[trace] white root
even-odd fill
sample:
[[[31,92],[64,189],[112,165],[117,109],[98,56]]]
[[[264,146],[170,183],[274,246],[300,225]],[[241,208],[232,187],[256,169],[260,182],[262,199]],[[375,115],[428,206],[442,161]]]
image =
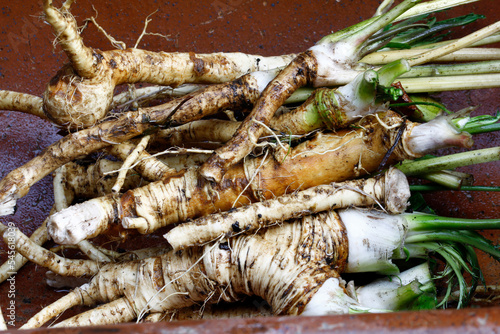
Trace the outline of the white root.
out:
[[[18,252],[29,260],[64,276],[83,276],[90,277],[96,274],[99,270],[100,264],[92,260],[85,260],[67,259],[56,254],[34,243],[26,236],[16,228],[10,228],[8,235],[1,229],[7,229],[1,225],[0,227],[0,232],[3,232],[3,238],[7,243],[7,238],[13,236],[16,241],[15,245]]]
[[[99,310],[107,317],[94,317],[95,312],[85,313],[63,324],[72,325],[101,324],[118,322],[125,318],[114,310],[126,308],[126,319],[139,318],[146,313],[166,312],[201,303],[234,302],[240,300],[245,295],[262,297],[271,307],[274,315],[322,314],[344,313],[352,306],[361,306],[346,289],[338,274],[345,272],[366,272],[397,273],[397,268],[392,264],[391,258],[401,258],[407,222],[403,217],[372,211],[364,212],[354,209],[337,212],[332,211],[304,217],[291,223],[262,230],[250,236],[245,235],[201,247],[195,247],[180,251],[171,251],[161,256],[143,260],[104,266],[92,280],[46,308],[29,321],[26,327],[39,326],[72,306],[116,302],[103,305]],[[368,257],[371,265],[359,264]]]
[[[378,204],[383,210],[387,210],[393,214],[402,213],[406,207],[410,196],[409,186],[405,176],[401,171],[391,168],[384,176],[362,180],[356,180],[317,186],[295,193],[278,197],[278,198],[255,203],[226,212],[209,215],[185,223],[175,227],[164,236],[172,247],[177,250],[196,245],[203,245],[221,236],[230,237],[243,233],[248,233],[263,227],[306,215],[329,210],[344,208],[352,206],[359,207],[370,207]]]
[[[66,208],[70,205],[74,198],[75,193],[68,188],[64,177],[67,172],[67,164],[55,170],[53,183],[55,208],[57,212]],[[87,240],[83,240],[78,243],[78,248],[92,260],[100,262],[109,262],[111,261],[106,255],[101,252],[88,241]]]
[[[440,116],[432,120],[415,127],[408,133],[406,143],[407,149],[417,155],[423,155],[440,148],[454,146],[471,148],[473,143],[472,137],[469,133],[458,131],[449,121],[447,116]]]
[[[392,263],[391,258],[403,258],[403,243],[407,228],[406,220],[401,215],[389,215],[374,211],[367,212],[360,209],[351,209],[347,210],[340,210],[338,213],[346,228],[349,245],[349,255],[345,272],[366,272],[375,271],[386,274],[394,274],[399,272],[398,267]]]
[[[343,314],[348,314],[351,306],[359,305],[358,301],[346,293],[345,282],[340,278],[328,278],[322,285],[321,287],[312,298],[301,315],[308,316],[324,315]]]
[[[36,328],[40,327],[46,323],[46,322],[64,312],[65,310],[75,306],[80,305],[82,302],[87,300],[78,293],[78,288],[48,306],[43,309],[33,317],[29,319],[27,323],[20,327],[20,329]]]
[[[116,215],[115,204],[112,197],[99,197],[101,198],[92,199],[83,203],[74,205],[67,209],[57,213],[57,219],[54,219],[54,215],[49,217],[48,234],[59,244],[75,244],[90,237],[94,237],[105,231],[108,226],[107,222],[113,221]]]

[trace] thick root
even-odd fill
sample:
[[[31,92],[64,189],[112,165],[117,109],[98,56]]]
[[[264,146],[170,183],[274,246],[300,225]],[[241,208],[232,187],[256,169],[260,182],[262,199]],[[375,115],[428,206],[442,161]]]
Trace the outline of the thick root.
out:
[[[187,96],[175,99],[163,105],[141,109],[135,112],[126,113],[113,120],[104,121],[93,127],[70,134],[47,148],[39,155],[26,164],[11,172],[0,181],[0,215],[13,214],[17,199],[24,196],[32,185],[53,171],[66,163],[111,145],[123,142],[139,135],[148,130],[154,132],[158,126],[167,123],[174,112],[181,115],[189,114],[194,115],[200,110],[197,103],[188,104],[187,101],[203,96],[204,90]],[[216,100],[209,104],[205,105],[207,113],[213,113],[217,111],[226,109],[227,103],[232,104],[234,99],[225,99],[221,97],[223,104]],[[239,103],[246,103],[245,99],[238,98]]]
[[[349,181],[318,186],[292,194],[238,208],[225,212],[202,217],[182,224],[169,231],[165,236],[170,245],[177,250],[196,245],[202,245],[223,236],[226,238],[231,237],[244,233],[250,233],[256,230],[294,218],[323,211],[344,208],[352,206],[357,207],[367,207],[378,205],[394,214],[402,213],[406,207],[410,196],[409,186],[403,173],[395,169],[391,169],[384,176],[363,180]]]

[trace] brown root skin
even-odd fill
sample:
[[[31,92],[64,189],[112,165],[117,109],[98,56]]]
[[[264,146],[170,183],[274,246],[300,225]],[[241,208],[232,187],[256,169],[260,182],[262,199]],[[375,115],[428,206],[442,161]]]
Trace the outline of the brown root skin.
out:
[[[260,123],[268,124],[270,120],[278,109],[292,94],[298,88],[314,81],[317,65],[316,60],[311,51],[307,51],[297,56],[276,78],[269,83],[256,103],[252,111],[244,121],[234,136],[226,145],[215,151],[212,157],[200,168],[200,172],[206,179],[211,181],[220,182],[224,174],[230,166],[241,160],[251,152],[264,130]]]
[[[63,305],[69,300],[68,306],[72,307],[77,299],[80,304],[92,305],[126,299],[136,313],[135,317],[141,318],[147,312],[162,312],[201,303],[214,303],[220,300],[231,302],[240,300],[246,295],[256,295],[268,302],[274,314],[283,315],[300,315],[310,299],[328,278],[337,277],[344,270],[347,259],[348,245],[344,225],[334,211],[313,217],[306,217],[293,223],[267,229],[253,235],[234,238],[225,243],[217,243],[203,247],[194,247],[181,252],[172,251],[160,257],[150,258],[140,261],[112,264],[104,266],[89,284],[75,290],[60,302],[56,302],[43,310],[28,323],[39,326],[67,309]],[[95,317],[92,324],[99,324],[112,318],[117,322],[121,321],[119,312],[106,318]],[[103,305],[104,310],[114,309]]]
[[[79,199],[86,198],[88,199],[96,197],[104,196],[111,193],[111,190],[116,180],[116,173],[110,174],[108,173],[118,170],[121,166],[120,162],[113,161],[106,159],[100,159],[93,164],[87,166],[73,162],[66,164],[63,171],[64,187],[72,193],[74,197]],[[141,176],[134,172],[128,175],[122,188],[125,191],[136,187],[145,183]]]
[[[50,82],[44,94],[45,113],[57,124],[75,129],[92,126],[106,115],[111,105],[115,87],[125,83],[129,84],[143,82],[160,85],[175,87],[185,83],[221,83],[234,80],[247,73],[257,71],[259,67],[257,59],[265,59],[265,57],[244,55],[240,53],[228,54],[201,54],[194,57],[187,53],[156,53],[138,49],[124,49],[126,50],[101,51],[97,50],[93,51],[98,61],[97,65],[99,69],[96,75],[90,78],[80,77],[73,69],[71,65],[64,66]],[[248,99],[244,96],[240,97],[238,91],[234,88],[228,87],[234,91],[228,93],[234,99]],[[292,57],[285,56],[276,66],[285,66]],[[247,65],[237,64],[240,57],[256,63]],[[198,59],[204,66],[201,70],[193,64],[193,59]],[[212,97],[208,103],[213,104]],[[201,99],[202,105],[207,103]],[[90,109],[93,115],[88,115]],[[215,94],[220,98],[221,94]]]
[[[257,80],[250,74],[227,83],[207,87],[200,93],[195,95],[195,97],[187,101],[178,112],[173,115],[171,119],[171,124],[174,125],[184,124],[208,116],[215,110],[219,111],[226,110],[235,110],[251,108],[260,96],[261,90],[259,89]]]

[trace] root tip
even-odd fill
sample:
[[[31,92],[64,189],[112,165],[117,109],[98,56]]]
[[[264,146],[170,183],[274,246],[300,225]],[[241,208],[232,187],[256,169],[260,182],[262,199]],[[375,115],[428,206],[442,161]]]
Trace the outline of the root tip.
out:
[[[17,196],[14,194],[10,194],[5,196],[4,195],[4,199],[0,201],[0,216],[3,216],[10,215],[14,214],[16,210]]]

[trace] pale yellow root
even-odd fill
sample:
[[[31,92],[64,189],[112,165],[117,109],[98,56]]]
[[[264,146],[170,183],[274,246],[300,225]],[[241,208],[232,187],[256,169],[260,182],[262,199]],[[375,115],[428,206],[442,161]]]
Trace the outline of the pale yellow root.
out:
[[[44,308],[34,316],[29,319],[27,323],[20,327],[20,329],[38,328],[42,326],[47,322],[53,318],[56,317],[66,310],[77,305],[81,305],[83,300],[82,295],[78,291],[78,289],[76,289],[69,293],[55,302],[48,306]]]
[[[49,120],[45,114],[42,107],[43,103],[42,98],[28,94],[4,90],[0,90],[0,110],[7,110],[18,111],[29,114],[34,115],[45,120]]]
[[[62,244],[73,244],[104,231],[119,219],[125,229],[136,229],[141,233],[150,233],[161,227],[210,214],[219,211],[227,211],[234,207],[243,205],[323,184],[342,181],[363,176],[378,169],[389,149],[396,144],[394,151],[386,162],[390,165],[401,160],[418,156],[407,150],[406,133],[411,131],[414,126],[408,121],[402,142],[398,140],[399,130],[404,121],[392,113],[384,115],[384,126],[373,118],[369,119],[357,130],[345,130],[334,134],[318,133],[316,137],[293,148],[283,159],[277,160],[273,157],[262,157],[250,159],[231,168],[221,184],[213,184],[204,180],[195,169],[189,169],[164,181],[152,183],[125,193],[121,198],[101,197],[74,206],[52,216],[49,225],[49,233],[56,242]],[[395,126],[388,132],[385,126]]]
[[[69,11],[69,2],[60,10],[56,9],[52,4],[52,0],[44,0],[43,6],[45,14],[45,19],[52,27],[59,43],[67,55],[73,67],[80,76],[87,78],[91,78],[97,75],[97,59],[94,59],[93,50],[90,48],[85,46],[79,33],[76,21],[71,15]]]
[[[121,167],[114,185],[111,190],[114,193],[119,193],[125,181],[126,176],[129,169],[138,159],[140,155],[144,152],[148,144],[150,139],[150,135],[145,135],[140,141],[137,145],[127,157],[124,161]]]
[[[3,233],[3,237],[6,242],[8,242],[8,238],[14,238],[17,252],[18,252],[26,258],[31,261],[51,270],[59,275],[68,276],[83,276],[90,277],[96,274],[99,270],[99,263],[91,260],[86,260],[68,259],[60,256],[36,244],[16,228],[10,228],[8,231]]]
[[[356,180],[317,186],[295,193],[281,196],[277,198],[255,203],[225,212],[204,216],[177,226],[164,235],[171,246],[176,250],[197,245],[202,245],[222,236],[228,238],[244,233],[250,233],[260,228],[264,228],[294,218],[323,211],[351,207],[369,207],[377,205],[395,214],[403,212],[407,205],[410,195],[409,186],[405,176],[401,171],[392,168],[383,176],[362,180]]]

